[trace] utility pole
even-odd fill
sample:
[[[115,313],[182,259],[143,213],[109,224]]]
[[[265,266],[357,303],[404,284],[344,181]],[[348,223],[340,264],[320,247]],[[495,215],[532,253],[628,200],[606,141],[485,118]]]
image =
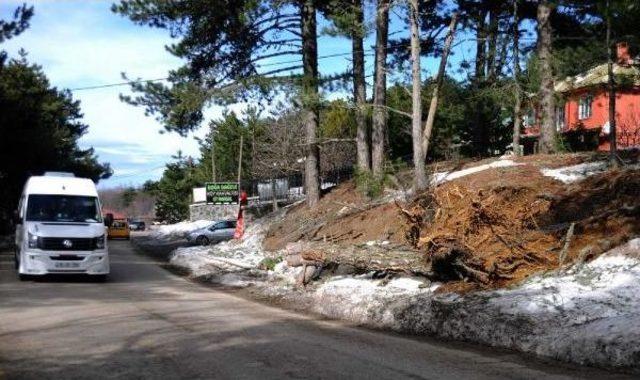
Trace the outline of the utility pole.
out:
[[[215,128],[214,130],[214,125],[212,122],[211,127],[211,132],[210,130],[211,139],[211,145],[210,150],[211,160],[212,178],[212,182],[216,182],[216,174],[215,153],[215,145],[214,141],[215,133],[214,135]]]
[[[241,134],[240,138],[239,155],[238,163],[238,167],[237,180],[240,185],[241,179],[242,169],[242,165],[243,145],[243,137]]]

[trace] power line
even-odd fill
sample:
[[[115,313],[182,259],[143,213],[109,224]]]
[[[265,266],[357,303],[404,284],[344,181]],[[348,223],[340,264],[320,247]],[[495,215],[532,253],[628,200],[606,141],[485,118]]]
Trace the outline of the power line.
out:
[[[164,78],[147,79],[143,79],[97,85],[72,88],[68,91],[81,91],[123,86],[140,83],[150,83],[168,80],[170,77],[162,77]],[[290,60],[261,64],[256,65],[261,68],[266,67],[270,67],[300,62],[301,59],[294,59]],[[336,53],[320,56],[316,59],[320,60],[345,56],[352,55],[355,51],[348,51],[350,52]],[[598,40],[594,37],[555,37],[554,40],[581,40],[585,41],[590,40]],[[386,46],[386,50],[388,50],[403,47],[408,47],[411,43],[399,43]],[[485,38],[466,38],[457,42],[457,45],[467,42],[472,42],[482,40],[488,40]],[[371,48],[355,52],[363,52],[366,56],[371,56],[375,54],[375,48]],[[520,41],[534,41],[537,39],[535,38],[520,37]]]
[[[73,88],[69,89],[69,91],[79,91],[90,90],[122,86],[140,83],[149,83],[168,80],[170,77],[162,77],[164,78],[148,79],[143,79],[128,81],[97,85]],[[296,63],[300,62],[299,58],[294,60],[282,61],[263,64],[258,64],[258,67],[268,67],[287,64]],[[350,52],[336,53],[320,56],[316,59],[320,60],[339,57],[343,56],[352,55],[355,51],[348,51]],[[388,45],[386,48],[387,50],[410,45],[407,43],[397,43],[399,44]],[[362,52],[369,56],[374,55],[375,47],[370,49],[365,49],[355,52]]]
[[[78,91],[98,89],[104,88],[115,87],[134,84],[137,83],[144,83],[148,82],[148,83],[161,81],[168,80],[168,76],[163,78],[150,79],[142,80],[143,79],[123,82],[112,83],[108,84],[90,86],[73,88],[69,89],[69,91]]]
[[[318,57],[318,60],[339,57],[344,56],[351,55],[355,52],[353,51],[348,51],[350,52],[337,53],[321,56]],[[295,60],[283,61],[264,64],[260,64],[257,66],[262,67],[266,67],[284,64],[295,63],[300,62],[301,59],[297,59]],[[364,54],[370,56],[374,54],[372,53],[368,53],[370,54]],[[366,50],[362,51],[362,52],[366,53]]]

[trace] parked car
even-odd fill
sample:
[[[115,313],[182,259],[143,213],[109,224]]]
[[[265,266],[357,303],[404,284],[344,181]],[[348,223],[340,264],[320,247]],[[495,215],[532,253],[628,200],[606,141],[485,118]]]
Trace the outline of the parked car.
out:
[[[234,236],[236,225],[236,220],[227,220],[215,222],[208,226],[197,230],[192,231],[186,235],[186,240],[193,244],[204,245],[208,245],[212,243],[217,243],[223,241],[231,240]]]
[[[94,182],[90,179],[76,177],[70,173],[47,172],[44,176],[31,176],[25,186],[16,212],[15,257],[15,265],[21,280],[33,275],[81,273],[103,278],[108,274],[110,269],[107,243],[105,237],[105,231],[99,198]]]
[[[144,221],[134,220],[129,222],[129,226],[130,230],[135,231],[143,231],[146,229],[146,225]]]
[[[130,239],[130,230],[128,222],[124,219],[115,219],[108,228],[108,239],[120,238],[125,239]]]

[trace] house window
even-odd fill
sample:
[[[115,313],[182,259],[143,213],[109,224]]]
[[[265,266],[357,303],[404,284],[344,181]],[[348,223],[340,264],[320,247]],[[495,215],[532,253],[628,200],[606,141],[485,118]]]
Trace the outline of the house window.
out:
[[[524,116],[524,126],[526,127],[530,127],[535,125],[536,123],[536,113],[534,109],[530,109],[528,113]]]
[[[565,123],[565,105],[566,104],[562,103],[560,105],[556,107],[555,118],[556,118],[555,122],[557,131],[560,132],[564,129]]]
[[[592,109],[593,97],[590,95],[582,97],[579,100],[579,119],[586,119],[592,116]]]

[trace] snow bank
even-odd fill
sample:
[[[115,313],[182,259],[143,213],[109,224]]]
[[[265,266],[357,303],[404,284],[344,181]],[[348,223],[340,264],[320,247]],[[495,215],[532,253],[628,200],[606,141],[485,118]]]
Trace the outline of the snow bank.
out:
[[[263,275],[257,271],[258,265],[265,257],[261,247],[261,243],[264,236],[264,224],[257,222],[248,227],[242,240],[232,240],[209,246],[182,247],[175,250],[170,259],[170,264],[188,270],[194,277],[208,276],[213,281],[232,286],[246,286],[254,282],[256,277]]]
[[[188,269],[194,275],[212,282],[235,286],[255,285],[255,292],[307,311],[372,327],[472,342],[517,350],[569,362],[609,367],[640,369],[640,239],[636,239],[603,255],[591,262],[562,272],[539,275],[514,288],[480,292],[464,295],[435,292],[440,285],[415,278],[374,279],[372,275],[337,276],[327,273],[319,280],[304,288],[295,286],[295,278],[301,268],[290,268],[283,262],[278,263],[272,272],[256,269],[265,256],[260,246],[267,223],[263,221],[248,228],[244,241],[232,241],[209,247],[180,248],[174,251],[171,264]]]
[[[420,289],[422,282],[407,278],[393,279],[386,284],[382,281],[365,278],[339,277],[328,281],[317,288],[311,296],[313,300],[312,307],[313,311],[331,318],[344,319],[356,323],[366,325],[372,325],[372,319],[375,327],[390,327],[395,325],[397,306],[406,303],[413,296],[429,290]]]
[[[477,166],[457,171],[449,172],[443,172],[435,173],[432,177],[431,181],[433,185],[437,185],[445,182],[483,171],[494,168],[501,168],[522,165],[524,164],[517,163],[509,159],[505,159],[501,158],[501,159],[494,161],[490,163]]]
[[[201,220],[197,220],[199,221],[189,222],[185,221],[174,224],[166,225],[161,225],[153,230],[150,237],[154,239],[163,240],[173,240],[183,238],[186,233],[211,225],[214,221]]]
[[[603,161],[587,163],[553,169],[541,169],[541,173],[545,176],[548,176],[558,180],[564,183],[570,183],[578,181],[592,175],[604,172],[608,169],[607,163]]]
[[[562,275],[534,277],[519,287],[460,296],[455,294],[434,295],[437,284],[427,287],[421,286],[410,279],[393,280],[385,286],[368,279],[343,279],[331,280],[319,286],[312,294],[314,311],[329,317],[343,319],[379,328],[474,342],[518,350],[570,362],[608,367],[640,367],[640,260],[628,256],[640,253],[640,238],[604,255],[590,263]],[[394,280],[409,286],[394,286]]]

